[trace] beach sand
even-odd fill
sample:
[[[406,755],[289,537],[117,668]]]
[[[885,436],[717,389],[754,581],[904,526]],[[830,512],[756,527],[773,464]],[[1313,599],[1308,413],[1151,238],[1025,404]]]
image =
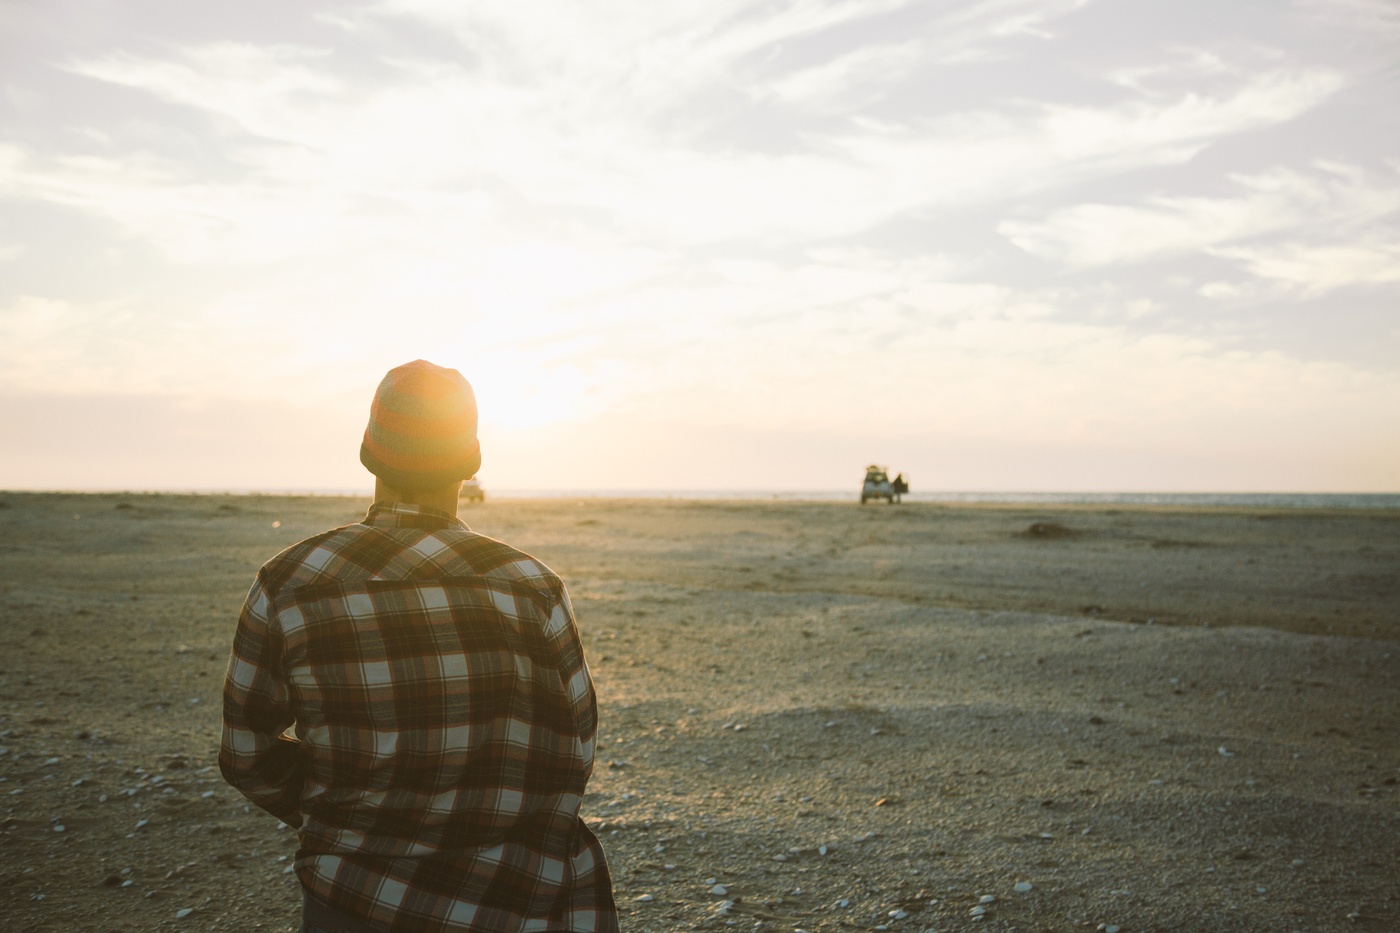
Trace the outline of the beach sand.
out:
[[[625,931],[1074,930],[1400,931],[1400,516],[1397,512],[587,499],[496,501],[463,509],[468,525],[537,554],[569,583],[601,702],[600,753],[584,812],[608,849]],[[238,607],[258,565],[297,538],[362,517],[368,500],[345,498],[7,494],[0,494],[0,924],[6,931],[295,931],[299,901],[290,866],[296,839],[222,783],[215,766],[221,680]]]

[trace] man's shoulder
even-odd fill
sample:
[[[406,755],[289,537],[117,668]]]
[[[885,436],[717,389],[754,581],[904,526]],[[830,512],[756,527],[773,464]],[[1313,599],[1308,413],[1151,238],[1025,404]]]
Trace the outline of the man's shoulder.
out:
[[[259,572],[259,578],[267,589],[273,590],[306,582],[303,578],[325,572],[330,558],[345,551],[358,536],[357,530],[365,526],[352,524],[333,528],[297,542],[285,548],[264,563]]]
[[[475,577],[526,586],[552,595],[564,589],[561,580],[545,563],[516,547],[458,525],[406,536],[361,523],[338,527],[304,539],[278,553],[264,564],[259,575],[265,588],[273,592],[292,587],[372,578]]]
[[[547,565],[527,552],[494,538],[464,529],[459,529],[460,538],[453,542],[454,549],[470,568],[472,574],[514,583],[524,583],[539,589],[552,590],[562,586],[560,579]]]

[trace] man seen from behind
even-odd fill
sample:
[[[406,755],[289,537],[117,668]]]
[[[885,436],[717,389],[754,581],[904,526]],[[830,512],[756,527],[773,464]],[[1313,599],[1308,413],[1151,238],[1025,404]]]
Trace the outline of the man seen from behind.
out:
[[[444,933],[448,931],[509,931],[513,933],[616,933],[618,926],[608,868],[600,845],[578,814],[595,755],[596,699],[567,593],[560,577],[521,550],[473,532],[456,517],[459,489],[480,467],[475,397],[461,373],[420,360],[390,370],[377,389],[360,457],[376,478],[375,500],[363,521],[316,535],[283,551],[261,567],[240,615],[225,685],[220,765],[225,778],[252,802],[300,831],[295,870],[303,892],[303,933]]]

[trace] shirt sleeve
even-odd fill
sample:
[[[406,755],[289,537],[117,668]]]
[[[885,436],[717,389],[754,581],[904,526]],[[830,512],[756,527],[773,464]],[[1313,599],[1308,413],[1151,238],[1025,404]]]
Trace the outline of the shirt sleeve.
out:
[[[586,776],[591,773],[594,761],[597,725],[596,693],[587,665],[570,598],[562,580],[552,603],[548,628],[550,636],[554,639],[562,677],[574,712],[578,751]]]
[[[272,607],[260,576],[251,589],[240,614],[223,691],[223,722],[219,762],[223,777],[253,803],[292,826],[301,825],[299,807],[305,768],[299,741],[283,733],[295,721],[283,665],[283,639],[279,629],[271,623]]]

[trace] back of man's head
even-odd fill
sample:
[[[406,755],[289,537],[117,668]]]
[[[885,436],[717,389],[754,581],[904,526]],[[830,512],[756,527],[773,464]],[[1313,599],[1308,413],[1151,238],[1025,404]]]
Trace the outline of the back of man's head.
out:
[[[391,369],[377,387],[360,452],[360,460],[369,471],[394,488],[405,490],[433,489],[473,477],[480,467],[481,455],[477,434],[478,414],[473,390],[461,373],[420,359]]]

